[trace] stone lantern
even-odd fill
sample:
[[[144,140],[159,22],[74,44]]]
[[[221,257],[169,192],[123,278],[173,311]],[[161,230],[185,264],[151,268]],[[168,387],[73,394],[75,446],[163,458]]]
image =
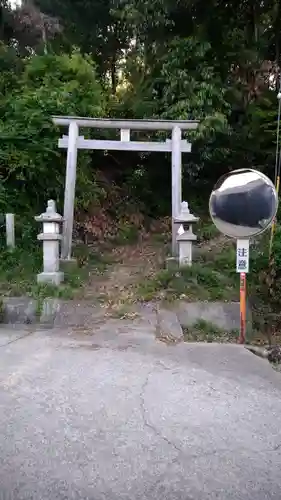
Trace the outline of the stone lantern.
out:
[[[193,225],[199,221],[199,218],[190,213],[187,201],[183,201],[181,204],[181,213],[173,220],[180,225],[177,237],[179,257],[179,265],[182,266],[192,265],[192,244],[197,240],[197,236],[193,232]]]
[[[49,200],[47,206],[46,212],[40,215],[35,217],[35,221],[43,223],[43,231],[37,237],[38,241],[43,241],[43,272],[37,275],[37,283],[50,283],[58,286],[64,279],[64,273],[59,270],[59,247],[62,237],[60,233],[60,226],[63,221],[63,217],[56,212],[56,204],[54,200]]]

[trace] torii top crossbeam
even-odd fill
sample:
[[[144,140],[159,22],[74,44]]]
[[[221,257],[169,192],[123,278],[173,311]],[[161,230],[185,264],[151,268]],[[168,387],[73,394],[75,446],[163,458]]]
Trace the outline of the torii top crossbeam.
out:
[[[195,120],[167,120],[145,119],[141,120],[121,119],[112,119],[106,118],[102,119],[98,118],[93,118],[69,116],[53,116],[53,123],[60,126],[69,126],[71,122],[75,122],[80,127],[118,129],[145,130],[171,130],[178,126],[182,130],[194,130],[198,127],[199,121]]]

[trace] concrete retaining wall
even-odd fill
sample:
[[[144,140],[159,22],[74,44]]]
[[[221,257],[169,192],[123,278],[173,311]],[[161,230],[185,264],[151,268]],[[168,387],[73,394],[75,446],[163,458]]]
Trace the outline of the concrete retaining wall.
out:
[[[177,314],[180,323],[183,327],[187,327],[191,326],[199,320],[203,320],[211,323],[218,327],[227,331],[239,330],[240,326],[240,307],[238,302],[224,303],[226,302],[197,302],[189,303],[181,301],[176,305],[174,309]],[[251,328],[252,322],[252,316],[250,308],[249,306],[247,309],[247,323],[248,328]]]
[[[103,321],[105,317],[103,308],[88,301],[74,302],[51,298],[45,299],[41,301],[26,297],[4,297],[2,300],[1,315],[0,322],[4,324],[16,324],[20,325],[37,324],[48,327],[57,327],[92,326],[98,322]],[[181,327],[189,327],[195,324],[199,320],[203,320],[227,331],[235,330],[239,330],[240,324],[239,303],[235,302],[230,303],[218,302],[195,302],[191,303],[180,301],[171,307],[157,308],[157,314],[158,336],[163,340],[174,342],[178,342],[182,340],[183,336]],[[247,326],[251,331],[252,323],[252,314],[248,306]]]

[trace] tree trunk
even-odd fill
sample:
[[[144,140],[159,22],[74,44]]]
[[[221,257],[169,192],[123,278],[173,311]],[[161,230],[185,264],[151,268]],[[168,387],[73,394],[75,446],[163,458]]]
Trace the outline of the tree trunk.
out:
[[[111,82],[112,88],[112,92],[115,93],[116,91],[117,83],[116,66],[116,58],[114,55],[111,60],[110,66]]]

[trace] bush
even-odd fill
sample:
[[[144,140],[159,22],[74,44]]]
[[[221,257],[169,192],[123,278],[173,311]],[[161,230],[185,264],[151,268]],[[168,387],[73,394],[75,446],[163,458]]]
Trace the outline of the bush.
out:
[[[273,240],[272,255],[270,264],[266,279],[266,283],[268,287],[269,294],[272,302],[276,305],[278,304],[280,307],[281,301],[281,225],[277,224]]]
[[[65,153],[58,150],[58,139],[61,133],[53,124],[51,119],[52,115],[101,116],[105,111],[105,100],[101,86],[96,77],[94,65],[89,58],[83,58],[79,52],[75,52],[71,55],[53,55],[35,56],[25,62],[24,68],[17,83],[9,94],[0,98],[0,111],[3,118],[0,122],[0,164],[1,168],[0,189],[0,211],[26,212],[30,209],[37,212],[45,208],[47,199],[51,198],[62,202],[65,176]],[[77,203],[85,207],[93,198],[97,190],[90,166],[91,155],[87,152],[79,153],[77,176]]]

